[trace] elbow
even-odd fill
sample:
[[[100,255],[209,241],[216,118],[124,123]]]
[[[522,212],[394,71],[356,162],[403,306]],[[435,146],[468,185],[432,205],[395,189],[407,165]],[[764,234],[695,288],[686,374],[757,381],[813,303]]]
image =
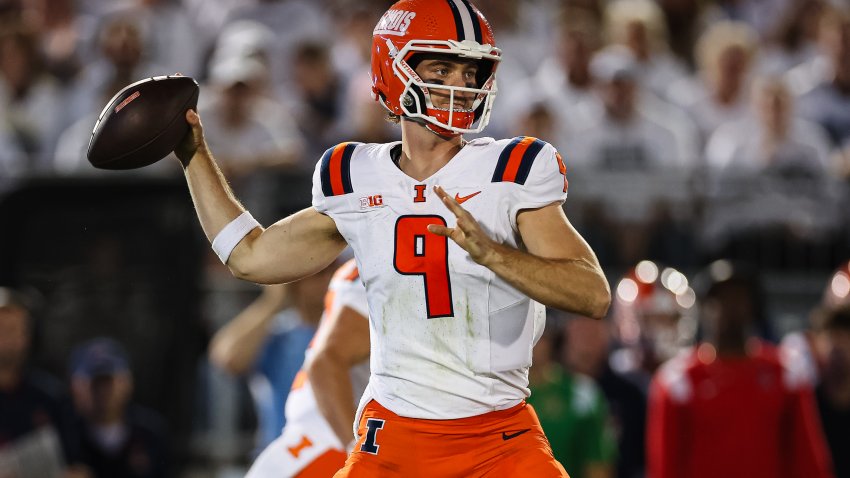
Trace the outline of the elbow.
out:
[[[606,317],[611,303],[611,292],[606,280],[602,280],[599,285],[585,290],[581,293],[576,294],[562,293],[557,301],[549,302],[544,302],[545,306],[556,308],[565,312],[578,315],[596,320],[600,320]]]
[[[238,279],[244,280],[246,281],[260,283],[256,279],[257,275],[244,261],[230,260],[226,264],[232,275]]]
[[[584,315],[596,320],[600,320],[605,318],[611,305],[611,293],[610,288],[606,280],[603,279],[599,287],[596,287],[587,304],[587,310]]]
[[[229,346],[219,343],[213,343],[208,354],[208,359],[213,366],[231,375],[238,376],[242,375],[247,372],[248,367],[237,358]]]
[[[247,235],[231,252],[225,263],[233,276],[242,280],[258,283],[262,283],[261,278],[262,264],[253,258],[257,255],[253,251],[253,241],[251,235]]]
[[[322,378],[333,372],[336,369],[342,369],[343,367],[339,362],[339,360],[326,350],[320,350],[315,353],[306,359],[303,368],[307,375],[308,379],[311,383],[315,383]]]
[[[231,273],[235,278],[256,284],[264,285],[281,284],[279,283],[290,282],[287,280],[283,280],[276,278],[273,279],[261,273],[261,271],[255,268],[246,267],[244,264],[232,264],[228,261],[227,265]]]
[[[285,274],[284,271],[278,271],[272,274],[271,271],[258,265],[254,265],[246,264],[245,261],[230,261],[226,264],[234,278],[261,285],[271,285],[287,283],[298,279],[301,277],[290,274]]]
[[[591,318],[598,320],[604,319],[607,315],[611,302],[610,291],[609,293],[600,296],[592,305],[590,313],[587,315]]]

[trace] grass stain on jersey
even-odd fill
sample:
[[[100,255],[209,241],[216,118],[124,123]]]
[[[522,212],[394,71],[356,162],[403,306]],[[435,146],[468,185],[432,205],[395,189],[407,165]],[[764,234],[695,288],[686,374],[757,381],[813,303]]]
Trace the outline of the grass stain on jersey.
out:
[[[467,293],[465,297],[466,303],[464,317],[467,328],[467,334],[469,338],[474,339],[475,337],[474,326],[474,318],[473,318],[469,303],[468,295]]]
[[[464,319],[466,324],[467,334],[469,338],[468,346],[470,349],[466,351],[465,363],[470,370],[474,370],[473,362],[474,350],[473,350],[475,342],[474,319],[469,303],[468,296],[468,292],[465,293],[466,305],[464,311]]]
[[[381,323],[381,327],[382,335],[386,337],[387,329],[386,324],[387,318],[387,314],[388,304],[385,302],[382,306]]]

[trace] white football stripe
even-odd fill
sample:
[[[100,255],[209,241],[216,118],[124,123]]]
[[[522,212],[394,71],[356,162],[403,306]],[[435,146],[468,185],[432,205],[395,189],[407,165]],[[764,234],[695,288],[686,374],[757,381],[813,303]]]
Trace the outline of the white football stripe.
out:
[[[469,8],[460,0],[452,0],[456,6],[460,14],[462,21],[464,32],[464,39],[469,40],[475,41],[475,31],[473,26],[472,19]]]

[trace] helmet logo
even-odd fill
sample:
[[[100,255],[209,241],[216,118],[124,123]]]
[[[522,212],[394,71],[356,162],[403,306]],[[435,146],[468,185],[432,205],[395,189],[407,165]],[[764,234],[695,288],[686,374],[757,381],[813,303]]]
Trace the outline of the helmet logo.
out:
[[[412,20],[417,13],[403,10],[388,10],[383,16],[374,29],[373,35],[396,35],[403,36],[409,27]]]

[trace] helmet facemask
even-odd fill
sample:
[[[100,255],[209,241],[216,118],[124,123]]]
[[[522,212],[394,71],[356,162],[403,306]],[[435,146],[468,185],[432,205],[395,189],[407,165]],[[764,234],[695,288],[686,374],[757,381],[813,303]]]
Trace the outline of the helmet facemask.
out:
[[[393,73],[403,84],[403,90],[398,100],[404,117],[422,122],[432,131],[442,136],[453,136],[465,133],[479,133],[487,126],[497,90],[495,79],[495,73],[501,53],[498,49],[489,45],[481,45],[473,41],[465,41],[411,40],[394,55],[392,66]],[[479,65],[479,73],[476,79],[476,87],[454,86],[425,82],[414,70],[417,55],[445,55],[448,60],[475,60]],[[432,99],[439,91],[449,98],[448,104],[444,106],[437,106]],[[472,95],[472,103],[466,107],[459,98],[462,95]],[[472,126],[478,120],[477,127]]]

